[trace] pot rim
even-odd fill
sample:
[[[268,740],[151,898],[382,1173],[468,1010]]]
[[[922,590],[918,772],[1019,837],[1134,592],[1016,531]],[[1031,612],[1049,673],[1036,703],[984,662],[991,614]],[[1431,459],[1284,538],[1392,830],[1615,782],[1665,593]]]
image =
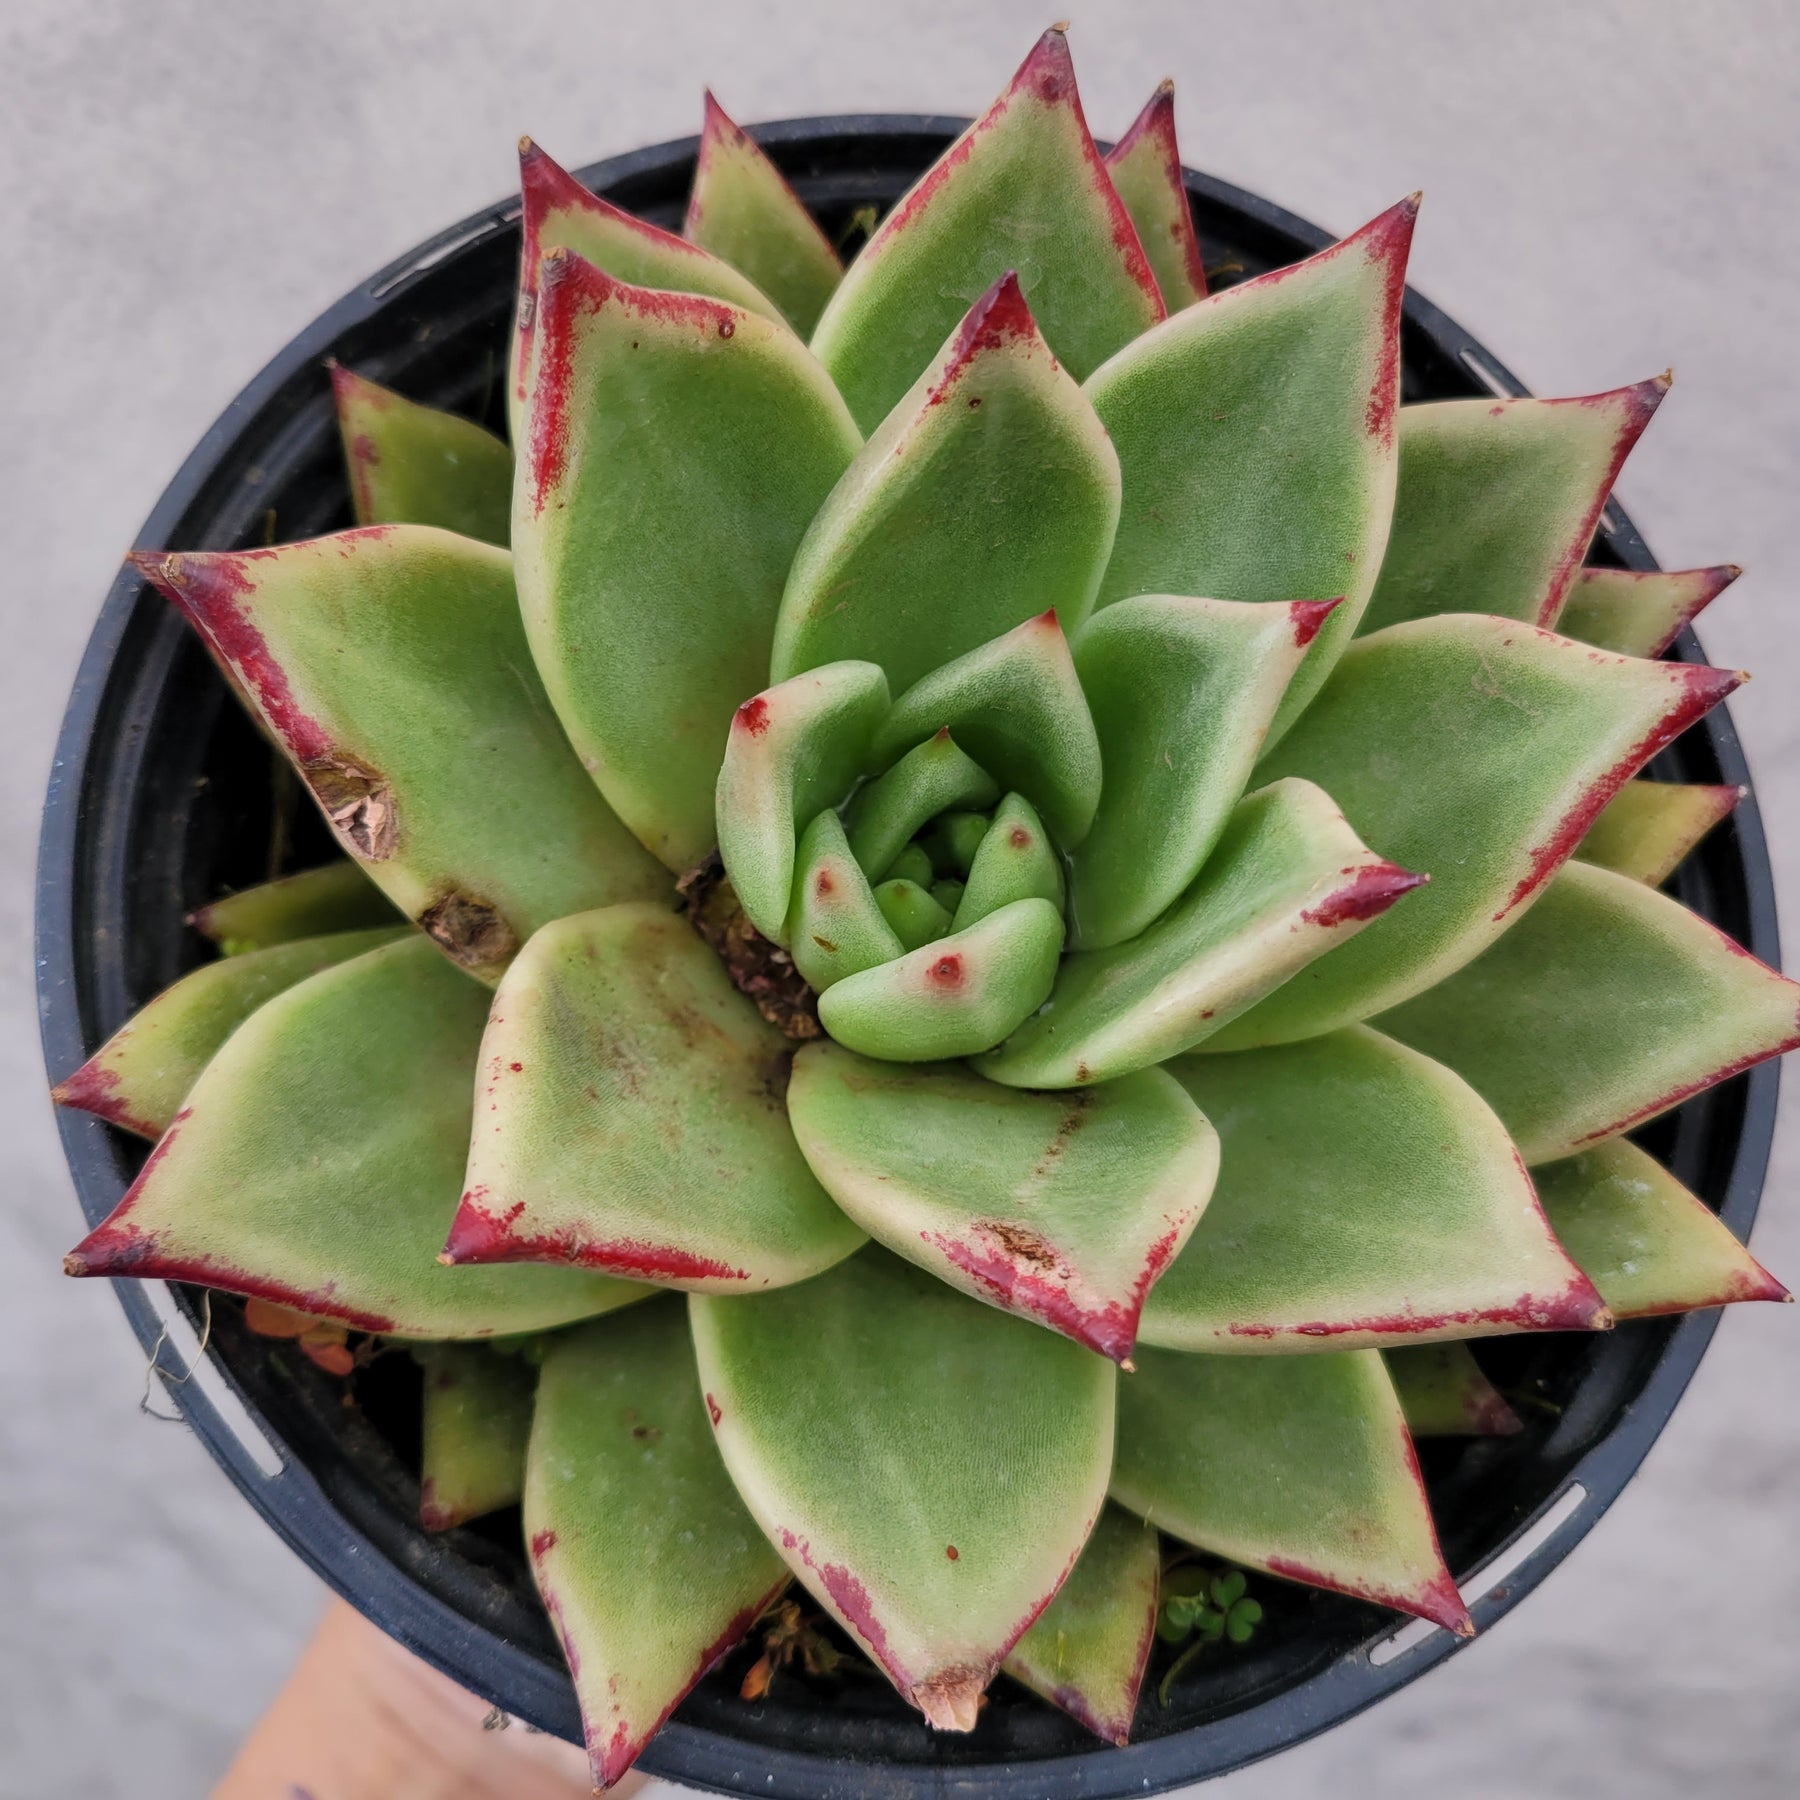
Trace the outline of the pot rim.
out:
[[[1425,1624],[1400,1625],[1306,1678],[1220,1719],[1131,1745],[1042,1760],[965,1765],[844,1761],[749,1742],[671,1719],[638,1759],[643,1771],[717,1792],[793,1795],[794,1800],[898,1800],[933,1792],[1027,1800],[1161,1791],[1242,1767],[1343,1722],[1447,1659],[1464,1641]],[[340,1512],[210,1350],[195,1381],[157,1360],[180,1308],[166,1283],[113,1282],[126,1316],[182,1416],[255,1510],[326,1584],[428,1663],[537,1726],[565,1734],[571,1709],[567,1679],[431,1594]],[[79,1006],[73,922],[95,734],[125,629],[141,597],[141,578],[122,564],[83,655],[65,714],[46,795],[36,882],[37,984],[44,1058],[54,1080],[91,1054]],[[1484,1633],[1531,1592],[1588,1532],[1628,1482],[1673,1412],[1717,1326],[1717,1311],[1681,1317],[1632,1405],[1463,1585],[1471,1613]],[[512,197],[469,215],[376,272],[308,325],[245,386],[189,453],[134,539],[137,548],[165,548],[248,422],[295,376],[318,366],[331,344],[437,265],[515,225],[519,203]],[[1750,789],[1734,816],[1748,914],[1747,949],[1772,966],[1780,966],[1773,877],[1747,764],[1727,710],[1719,706],[1699,726],[1724,781]],[[1751,1070],[1719,1215],[1743,1239],[1757,1211],[1774,1129],[1778,1063]],[[753,136],[776,153],[823,139],[950,141],[969,121],[944,115],[852,114],[791,119],[755,127]],[[1232,213],[1281,249],[1324,247],[1332,236],[1266,200],[1192,169],[1183,170],[1191,202]],[[1474,338],[1408,287],[1405,328],[1498,396],[1523,395],[1528,390]],[[89,1224],[97,1224],[119,1197],[105,1125],[87,1115],[59,1108],[58,1124],[71,1174]],[[627,205],[635,181],[693,161],[699,139],[686,136],[579,168],[577,178]],[[1600,524],[1605,545],[1626,568],[1657,567],[1636,528],[1613,499]],[[1670,652],[1688,663],[1705,660],[1690,629]],[[484,1642],[486,1669],[475,1670],[458,1657]]]

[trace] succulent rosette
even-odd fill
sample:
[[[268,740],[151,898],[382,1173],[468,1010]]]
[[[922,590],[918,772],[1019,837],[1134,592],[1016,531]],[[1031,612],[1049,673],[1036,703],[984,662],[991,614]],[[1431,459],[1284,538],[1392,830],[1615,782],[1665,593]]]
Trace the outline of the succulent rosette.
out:
[[[193,623],[355,861],[223,901],[199,922],[230,951],[151,1004],[58,1093],[158,1143],[132,1189],[69,1259],[72,1272],[192,1280],[245,1295],[334,1367],[352,1330],[414,1341],[426,1366],[427,1522],[443,1526],[519,1496],[538,1585],[567,1645],[599,1781],[614,1781],[693,1682],[796,1579],[935,1726],[965,1730],[1002,1667],[1123,1742],[1158,1611],[1158,1529],[1222,1559],[1471,1630],[1435,1536],[1409,1432],[1503,1429],[1507,1412],[1459,1341],[1785,1295],[1704,1207],[1623,1133],[1797,1040],[1796,991],[1656,886],[1738,796],[1633,778],[1741,676],[1656,657],[1731,571],[1631,574],[1582,567],[1603,504],[1667,379],[1585,397],[1400,405],[1399,321],[1416,195],[1306,261],[1207,295],[1164,88],[1110,156],[1088,135],[1061,30],[1050,31],[996,102],[877,227],[847,269],[766,156],[710,100],[684,238],[631,218],[525,144],[522,279],[509,378],[514,442],[334,371],[359,528],[307,543],[134,559]],[[1171,1598],[1234,1639],[1252,1615],[1231,1576]],[[531,1360],[459,1341],[528,1337]]]

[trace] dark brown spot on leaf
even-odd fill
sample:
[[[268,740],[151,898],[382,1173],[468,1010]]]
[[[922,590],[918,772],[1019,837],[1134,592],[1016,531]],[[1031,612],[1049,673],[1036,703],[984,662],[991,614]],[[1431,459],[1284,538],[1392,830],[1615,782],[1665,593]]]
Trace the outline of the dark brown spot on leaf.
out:
[[[390,789],[384,777],[373,770],[347,759],[333,759],[306,764],[303,773],[329,820],[356,856],[365,861],[383,861],[393,854],[396,842],[396,819]]]
[[[459,965],[474,970],[490,968],[509,959],[519,947],[515,933],[496,907],[487,901],[454,890],[433,903],[418,919],[419,926]]]

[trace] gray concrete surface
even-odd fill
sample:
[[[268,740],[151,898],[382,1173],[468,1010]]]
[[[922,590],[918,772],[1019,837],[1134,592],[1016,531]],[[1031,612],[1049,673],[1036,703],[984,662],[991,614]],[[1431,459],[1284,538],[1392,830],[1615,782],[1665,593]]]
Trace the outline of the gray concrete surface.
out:
[[[57,1275],[76,1217],[43,1097],[30,998],[29,889],[39,799],[63,694],[118,555],[187,448],[263,359],[348,286],[410,243],[508,188],[519,131],[575,162],[693,130],[703,79],[745,120],[859,108],[975,110],[1002,81],[1049,9],[1023,0],[644,4],[354,0],[251,6],[195,0],[7,0],[0,7],[0,300],[9,355],[0,446],[4,606],[0,1097],[9,1169],[0,1201],[0,1309],[9,1382],[0,1409],[0,1796],[186,1800],[207,1790],[316,1615],[320,1594],[178,1428],[139,1417],[140,1358],[107,1291]],[[1589,391],[1676,366],[1676,391],[1628,470],[1622,493],[1667,563],[1740,559],[1751,571],[1704,627],[1713,657],[1759,672],[1734,706],[1756,768],[1794,936],[1800,935],[1800,663],[1795,526],[1800,32],[1788,0],[1516,0],[1511,6],[1327,0],[1089,0],[1073,37],[1095,129],[1118,132],[1160,75],[1177,76],[1188,159],[1345,230],[1416,185],[1428,191],[1413,278],[1543,392]],[[1800,1758],[1799,1315],[1766,1307],[1727,1320],[1689,1398],[1633,1488],[1551,1584],[1485,1642],[1368,1717],[1211,1790],[1239,1800],[1459,1795],[1466,1800],[1785,1796]],[[1800,1277],[1795,1134],[1783,1138],[1756,1247],[1790,1282]]]

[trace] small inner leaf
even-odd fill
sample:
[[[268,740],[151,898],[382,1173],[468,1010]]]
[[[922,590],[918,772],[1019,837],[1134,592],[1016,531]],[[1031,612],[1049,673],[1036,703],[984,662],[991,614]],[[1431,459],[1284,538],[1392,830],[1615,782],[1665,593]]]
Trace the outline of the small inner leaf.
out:
[[[828,665],[771,688],[744,703],[735,712],[716,789],[715,812],[721,857],[743,909],[764,937],[786,943],[786,917],[793,885],[796,831],[823,808],[840,804],[867,769],[873,732],[888,706],[888,686],[880,670],[870,663],[847,662]]]
[[[842,979],[820,997],[819,1021],[837,1041],[864,1055],[890,1061],[931,1061],[971,1056],[996,1046],[1042,1005],[1054,984],[1065,931],[1060,911],[1043,899],[1024,899],[995,911],[971,926],[923,946],[894,961]]]
[[[1089,831],[1103,784],[1099,742],[1068,643],[1054,612],[1044,612],[991,642],[943,664],[901,695],[876,735],[873,754],[878,767],[946,728],[1001,785],[1030,799],[1064,851],[1072,850]],[[969,864],[964,858],[956,872],[966,874]]]
[[[910,839],[931,819],[951,809],[992,806],[1001,792],[987,772],[957,745],[946,728],[919,746],[859,792],[847,815],[848,840],[857,861],[872,879],[878,879],[890,868]]]

